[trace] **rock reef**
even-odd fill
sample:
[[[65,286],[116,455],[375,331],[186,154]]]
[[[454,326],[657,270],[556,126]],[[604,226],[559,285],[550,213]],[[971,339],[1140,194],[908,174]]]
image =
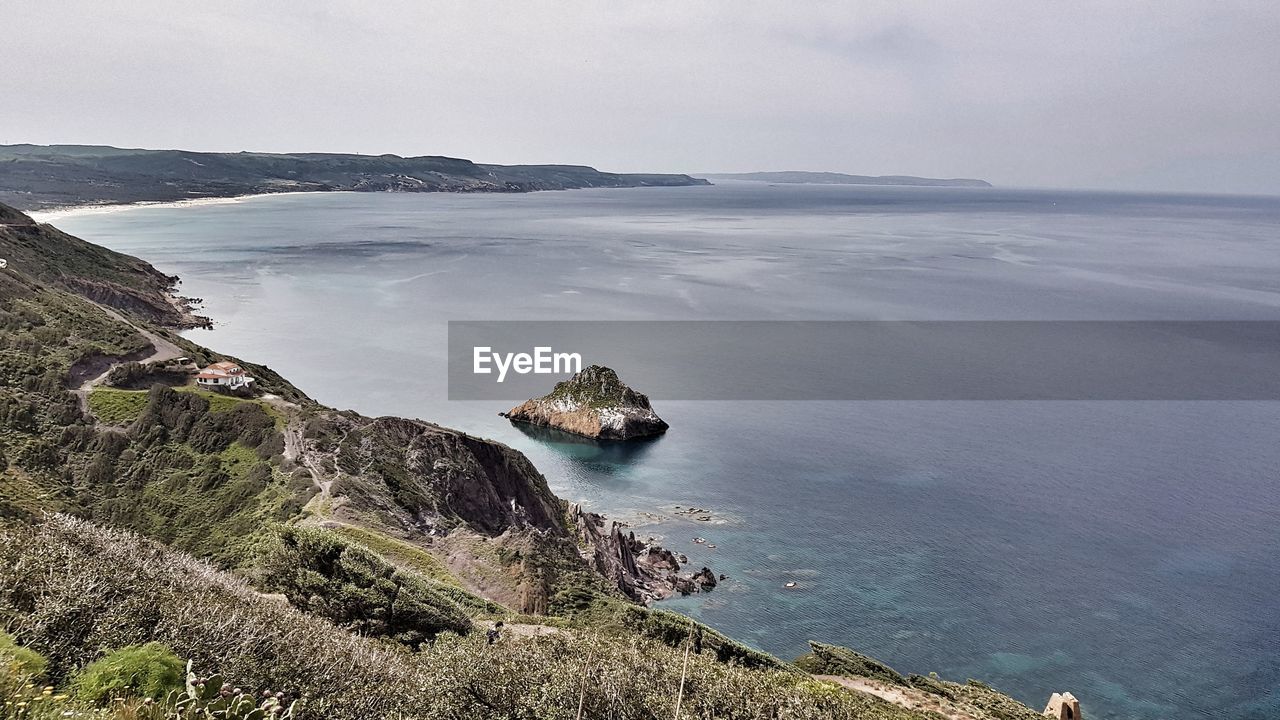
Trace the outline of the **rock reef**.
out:
[[[625,440],[660,435],[670,426],[654,412],[647,397],[623,384],[614,370],[598,365],[592,365],[580,371],[568,380],[558,383],[549,395],[529,400],[501,415],[513,421],[554,428],[574,434],[601,440]]]
[[[716,576],[710,568],[704,567],[694,573],[681,573],[681,565],[688,560],[657,544],[640,541],[616,521],[608,521],[599,514],[586,511],[576,504],[569,504],[569,517],[585,560],[601,575],[616,584],[617,588],[630,598],[646,605],[676,594],[687,595],[714,589],[718,583]]]

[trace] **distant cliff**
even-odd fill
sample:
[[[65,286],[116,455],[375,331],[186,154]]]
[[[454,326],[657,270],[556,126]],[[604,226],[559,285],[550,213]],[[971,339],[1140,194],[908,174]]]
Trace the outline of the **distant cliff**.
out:
[[[24,144],[0,146],[0,201],[26,210],[57,206],[177,200],[292,191],[441,192],[522,192],[565,189],[708,185],[708,181],[679,174],[627,174],[603,172],[587,166],[565,165],[494,165],[447,157],[313,153],[283,154],[261,153],[214,153],[173,150],[124,149],[105,146],[58,145],[46,146]]]
[[[709,174],[705,177],[713,179],[767,182],[771,183],[873,185],[902,186],[973,187],[993,187],[986,180],[963,178],[942,179],[900,175],[886,176],[868,176],[829,172],[789,171],[778,172],[759,172],[728,174]]]

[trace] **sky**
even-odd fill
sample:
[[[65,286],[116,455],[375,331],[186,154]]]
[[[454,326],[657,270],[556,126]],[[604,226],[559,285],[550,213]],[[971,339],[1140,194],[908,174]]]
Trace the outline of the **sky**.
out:
[[[1280,194],[1280,3],[1200,0],[1030,2],[1023,0],[854,1],[652,0],[463,0],[349,0],[176,2],[172,0],[5,0],[0,30],[0,143],[78,143],[217,151],[318,151],[462,156],[479,162],[588,164],[607,170],[699,173],[788,170],[983,178],[998,185]]]

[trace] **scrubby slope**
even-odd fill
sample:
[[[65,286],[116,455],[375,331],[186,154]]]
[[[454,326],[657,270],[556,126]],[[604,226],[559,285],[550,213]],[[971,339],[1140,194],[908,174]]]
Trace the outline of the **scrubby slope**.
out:
[[[210,566],[127,533],[102,529],[65,517],[52,517],[37,527],[22,525],[0,531],[0,617],[21,643],[47,656],[55,683],[105,649],[156,640],[249,688],[280,688],[301,701],[302,717],[359,720],[374,718],[574,718],[580,702],[584,717],[672,718],[680,701],[682,718],[920,720],[925,717],[811,679],[796,671],[747,669],[719,662],[713,654],[690,652],[686,666],[684,652],[645,638],[597,631],[560,630],[531,639],[508,637],[491,646],[479,634],[441,639],[414,655],[349,633],[267,597]]]

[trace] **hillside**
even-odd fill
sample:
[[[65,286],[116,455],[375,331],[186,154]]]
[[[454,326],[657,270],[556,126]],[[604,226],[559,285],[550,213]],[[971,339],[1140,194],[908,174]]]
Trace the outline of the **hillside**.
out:
[[[779,171],[720,174],[707,174],[706,177],[713,179],[792,184],[836,184],[859,185],[912,186],[948,187],[993,187],[986,180],[963,178],[942,179],[900,175],[888,176],[870,176],[828,172],[794,171]]]
[[[148,263],[74,238],[48,225],[38,224],[13,208],[0,205],[0,256],[6,260],[11,271],[10,284],[28,279],[50,287],[77,293],[95,301],[133,313],[163,325],[182,328],[200,326],[207,323],[206,319],[195,316],[185,300],[174,295],[180,279],[162,274]]]
[[[220,673],[240,687],[283,691],[288,701],[300,700],[299,716],[332,720],[366,720],[370,718],[554,719],[593,718],[784,718],[815,720],[926,720],[933,716],[903,709],[870,695],[845,691],[792,668],[751,669],[721,660],[711,651],[683,652],[641,632],[603,625],[590,628],[522,625],[530,634],[522,638],[514,625],[505,638],[490,646],[481,633],[443,634],[414,653],[348,631],[326,619],[257,593],[252,587],[209,566],[121,532],[101,529],[62,516],[38,525],[0,529],[0,615],[22,619],[18,642],[47,659],[46,681],[59,688],[93,649],[159,642],[193,663],[197,673]],[[672,628],[680,643],[699,639],[678,625]]]
[[[16,697],[47,684],[44,701],[63,696],[79,711],[92,701],[53,692],[76,685],[83,667],[126,647],[157,642],[202,673],[221,673],[253,696],[265,690],[284,692],[301,718],[573,718],[579,705],[587,718],[826,718],[924,720],[936,709],[955,720],[1024,720],[1035,713],[988,688],[910,677],[890,689],[869,686],[902,677],[820,646],[822,658],[800,667],[759,652],[685,617],[640,605],[660,585],[686,583],[688,577],[655,567],[672,556],[557,498],[529,459],[507,446],[419,420],[368,417],[320,406],[268,367],[225,357],[173,334],[135,295],[162,292],[173,282],[142,261],[90,245],[1,206],[0,256],[24,258],[0,271],[0,693]],[[186,358],[199,367],[220,359],[238,362],[257,379],[258,395],[244,398],[194,388],[184,370]],[[146,717],[138,694],[124,697],[105,717]],[[123,291],[89,299],[88,280],[108,281]],[[5,705],[0,720],[43,716]],[[500,620],[508,626],[491,646],[484,631]]]
[[[123,149],[105,146],[57,145],[0,145],[0,202],[28,210],[57,206],[179,200],[291,191],[438,192],[517,192],[590,188],[705,185],[707,181],[677,174],[627,174],[603,172],[587,166],[555,165],[493,165],[440,156],[401,157],[396,155],[234,153],[213,153],[176,150]]]

